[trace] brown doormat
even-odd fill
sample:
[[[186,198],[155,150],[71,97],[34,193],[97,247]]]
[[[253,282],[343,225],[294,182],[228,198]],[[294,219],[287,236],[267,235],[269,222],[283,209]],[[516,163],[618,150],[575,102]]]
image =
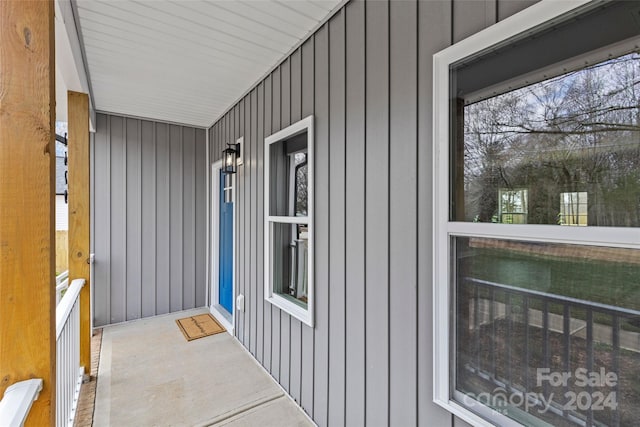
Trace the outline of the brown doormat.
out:
[[[211,335],[217,334],[225,331],[224,326],[223,328],[210,313],[203,314],[175,320],[187,340],[190,341]]]

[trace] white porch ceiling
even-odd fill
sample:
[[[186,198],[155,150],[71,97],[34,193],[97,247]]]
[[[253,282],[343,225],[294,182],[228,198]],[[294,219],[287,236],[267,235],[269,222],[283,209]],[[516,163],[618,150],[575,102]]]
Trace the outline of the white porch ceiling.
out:
[[[140,1],[122,0],[112,1],[76,0],[96,110],[180,123],[203,127],[207,127],[324,20],[343,1],[339,0],[205,0],[146,0]]]

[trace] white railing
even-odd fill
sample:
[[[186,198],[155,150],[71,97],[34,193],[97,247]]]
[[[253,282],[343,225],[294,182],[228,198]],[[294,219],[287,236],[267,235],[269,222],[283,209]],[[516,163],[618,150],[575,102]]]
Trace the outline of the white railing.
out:
[[[16,383],[7,388],[0,403],[0,426],[22,427],[28,415],[33,402],[38,399],[39,394],[43,386],[43,379],[31,379]]]
[[[90,278],[89,276],[90,284],[90,295],[91,299],[90,304],[90,331],[93,331],[94,323],[93,325],[94,317],[94,305],[93,301],[94,295],[94,286],[95,266],[94,268],[95,260],[95,253],[91,253],[89,258],[90,270]]]
[[[79,294],[85,283],[85,279],[78,279],[72,281],[56,310],[56,352],[57,356],[56,371],[56,427],[73,426],[78,399],[84,371],[80,364],[80,307]]]
[[[63,292],[66,291],[69,286],[69,270],[67,270],[62,273],[56,277],[56,306],[61,302]]]

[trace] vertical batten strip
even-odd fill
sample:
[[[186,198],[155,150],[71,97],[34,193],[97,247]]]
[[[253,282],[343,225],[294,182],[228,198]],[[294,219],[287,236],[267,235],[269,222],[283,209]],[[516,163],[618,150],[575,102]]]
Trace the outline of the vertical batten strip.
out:
[[[250,321],[251,328],[250,333],[250,349],[252,354],[257,358],[257,330],[258,326],[257,299],[258,294],[257,273],[257,258],[258,237],[256,220],[257,212],[256,199],[258,191],[256,184],[256,141],[258,130],[258,88],[255,88],[251,93],[251,123],[250,148],[248,157],[249,161],[248,166],[250,174],[250,190],[251,246],[250,244],[251,258],[250,268],[251,276]]]
[[[315,378],[314,373],[315,333],[315,329],[302,324],[301,349],[301,368],[300,373],[301,387],[300,405],[306,413],[311,415],[313,412],[313,397]],[[301,107],[300,117],[306,117],[315,113],[315,109],[314,105],[315,99],[314,87],[315,81],[315,38],[310,38],[301,48],[302,61],[301,70]],[[314,295],[318,294],[318,285],[314,277]],[[314,158],[315,165],[318,165],[317,158]],[[314,145],[315,153],[319,149]],[[316,185],[314,191],[318,191]]]
[[[344,9],[329,22],[329,138],[330,142],[329,169],[329,263],[331,267],[329,273],[329,369],[328,424],[332,426],[340,426],[345,424],[345,391],[346,377],[345,358],[346,354],[345,315],[346,310],[345,291],[345,276],[346,272],[345,257],[345,174],[346,170],[345,147],[345,83],[345,11]]]
[[[240,197],[244,195],[245,187],[244,168],[236,174],[237,191],[235,200],[237,204],[233,207],[237,210],[236,216],[238,225],[237,228],[236,250],[238,254],[236,269],[238,273],[237,278],[237,295],[245,295],[245,277],[244,273],[245,257],[244,249],[245,245],[244,210],[244,200]],[[238,137],[243,137],[246,133],[245,125],[246,117],[245,110],[246,97],[240,101],[239,107],[238,132]],[[245,345],[244,335],[245,323],[245,313],[236,309],[237,316],[238,320],[237,325],[238,325],[236,337]]]
[[[290,386],[289,390],[290,394],[297,403],[300,404],[301,370],[302,338],[302,322],[299,320],[289,315],[290,321]],[[301,53],[301,47],[292,53],[289,63],[290,65],[290,125],[301,119],[302,92],[301,83],[302,62]]]
[[[244,182],[243,189],[243,217],[244,237],[243,241],[244,259],[244,288],[245,300],[244,305],[245,309],[244,314],[244,327],[243,334],[245,346],[250,352],[251,346],[250,338],[251,320],[251,253],[250,201],[251,189],[249,162],[249,154],[250,149],[246,149],[245,156],[246,161],[243,165],[243,178]],[[244,133],[243,138],[246,148],[250,145],[251,133],[251,119],[252,113],[251,108],[252,98],[251,96],[252,92],[248,92],[245,98],[245,110]]]
[[[138,153],[137,151],[138,159],[138,167],[137,171],[139,179],[138,180],[138,187],[140,192],[139,196],[138,215],[137,221],[138,229],[138,252],[137,257],[139,262],[137,267],[139,270],[138,278],[139,282],[138,287],[139,287],[138,296],[139,299],[137,308],[139,317],[143,317],[143,271],[142,267],[143,257],[143,189],[143,165],[142,152],[143,148],[142,129],[143,124],[142,120],[138,120]]]
[[[364,38],[365,16],[365,1],[353,0],[346,8],[346,86],[345,169],[345,229],[346,233],[345,248],[345,281],[346,285],[345,294],[346,305],[345,310],[346,329],[345,336],[346,363],[345,402],[345,424],[349,426],[365,426],[365,400],[366,392],[365,369],[365,339],[366,335],[365,316],[366,291],[365,286],[365,217],[365,178],[366,174],[365,155],[365,88],[366,84]]]
[[[313,102],[315,131],[315,140],[319,143],[315,144],[315,199],[314,232],[315,236],[329,236],[328,202],[329,157],[328,122],[328,24],[325,24],[314,36],[314,77],[313,84],[314,98]],[[314,313],[314,339],[313,396],[312,417],[319,426],[327,426],[328,401],[329,311],[329,250],[327,238],[317,238],[315,242],[315,299],[316,309]]]
[[[272,316],[272,347],[271,372],[273,377],[280,382],[281,368],[280,370],[281,360],[281,316],[280,309],[271,304]],[[271,135],[281,129],[281,67],[277,67],[272,74],[272,114]],[[264,178],[269,181],[269,175]]]
[[[280,338],[280,383],[286,391],[290,393],[291,347],[291,316],[283,310],[280,310],[280,319],[281,325]],[[281,104],[280,129],[284,129],[291,124],[291,58],[287,58],[282,64],[280,68],[281,71],[280,75],[281,83],[280,87],[281,95]]]
[[[264,312],[264,328],[265,334],[263,342],[263,365],[271,374],[272,356],[272,305],[263,300]],[[272,126],[272,76],[270,75],[265,79],[264,108],[264,117],[263,122],[264,132],[263,136],[267,136],[271,134]],[[265,162],[269,160],[264,158],[264,148],[265,146],[264,139],[260,141],[260,151],[263,162],[260,171],[262,181],[261,192],[261,202],[260,206],[264,206],[264,190],[265,180],[268,180],[264,173],[265,167]],[[262,256],[259,261],[261,264],[260,277],[264,277],[264,248],[261,250]],[[262,231],[261,235],[264,243],[264,211],[261,209],[261,217]]]
[[[111,159],[110,163],[111,193],[111,202],[110,206],[111,214],[111,239],[110,243],[111,265],[110,299],[111,316],[110,323],[122,322],[126,320],[126,263],[125,259],[126,255],[126,164],[125,117],[112,117],[110,121],[110,139]]]
[[[106,307],[104,324],[109,324],[112,318],[111,299],[111,285],[112,268],[111,245],[112,240],[111,236],[113,223],[111,212],[111,207],[113,200],[111,189],[112,172],[111,167],[112,150],[111,135],[111,116],[107,116],[106,121],[106,145],[105,149],[106,153],[106,171],[105,176],[106,184],[105,193],[108,201],[105,207],[105,211],[107,215],[106,221],[108,225],[105,238],[106,242],[105,248],[106,266],[106,282],[109,286],[105,286],[105,303]]]
[[[256,209],[256,253],[255,251],[256,293],[257,326],[256,335],[256,357],[259,362],[264,365],[265,318],[264,283],[263,259],[264,253],[264,233],[263,222],[264,218],[263,201],[263,161],[265,106],[265,82],[261,82],[258,87],[257,100],[257,123],[256,144],[255,146],[256,154],[254,158],[255,164],[255,173],[256,181],[254,198]]]
[[[158,154],[157,123],[153,122],[153,149],[154,177],[153,183],[154,189],[154,200],[153,205],[154,224],[153,228],[154,239],[153,250],[154,254],[153,261],[154,268],[153,283],[154,290],[153,303],[153,313],[154,315],[158,313],[158,295],[159,291],[157,277],[158,255],[158,237],[157,233],[158,215],[158,201],[157,192],[158,184],[157,186],[158,174]]]
[[[196,256],[194,263],[194,267],[195,307],[202,307],[208,305],[208,293],[210,288],[209,273],[209,269],[210,249],[208,243],[208,238],[211,232],[210,225],[208,220],[209,216],[210,196],[210,161],[209,163],[210,154],[207,144],[207,130],[201,129],[195,130],[195,152],[194,156],[195,168],[195,205],[194,220],[196,237],[195,235],[194,249]]]
[[[445,2],[418,2],[418,22],[419,20],[417,49],[418,53],[418,130],[417,162],[418,166],[418,212],[417,222],[418,242],[417,258],[418,264],[418,291],[417,298],[418,308],[417,349],[418,371],[417,375],[418,385],[417,395],[418,401],[418,425],[424,427],[450,424],[452,416],[447,412],[433,405],[433,337],[432,312],[433,302],[431,285],[433,273],[431,263],[424,260],[433,260],[432,244],[433,240],[432,223],[432,141],[431,137],[432,127],[432,102],[433,54],[451,44],[452,26],[451,6]]]
[[[122,217],[122,244],[122,272],[123,276],[121,297],[122,311],[122,319],[119,321],[124,321],[129,320],[127,306],[127,293],[128,285],[127,268],[128,264],[127,260],[128,248],[127,246],[129,237],[127,232],[128,220],[128,213],[127,209],[128,203],[128,163],[128,146],[129,148],[127,125],[129,119],[121,117],[123,134],[122,139],[123,145],[122,149],[123,161],[123,174],[122,172],[123,180],[121,194],[123,204],[121,213]]]
[[[367,256],[365,260],[365,274],[367,278],[365,301],[365,352],[367,356],[367,363],[365,369],[366,385],[365,400],[365,416],[367,420],[379,420],[383,423],[388,422],[388,386],[389,382],[388,349],[389,343],[388,292],[388,261],[389,223],[388,219],[389,193],[389,138],[389,6],[388,2],[372,2],[367,4],[365,12],[365,27],[375,29],[368,33],[365,42],[365,66],[366,70],[365,93],[367,115],[365,119],[365,138],[367,143],[365,156],[365,210],[366,214],[365,235],[365,249]]]
[[[407,304],[416,300],[417,284],[417,267],[415,255],[417,251],[417,234],[414,228],[416,221],[416,193],[417,173],[415,160],[416,148],[417,101],[416,96],[417,66],[416,45],[417,41],[416,2],[392,1],[390,9],[390,138],[390,183],[389,190],[390,222],[390,297],[389,301],[390,323],[390,361],[390,402],[389,407],[390,425],[415,425],[417,409],[414,398],[407,398],[401,395],[409,389],[413,395],[417,389],[416,355],[417,351],[416,335],[417,323],[417,313],[415,304]]]

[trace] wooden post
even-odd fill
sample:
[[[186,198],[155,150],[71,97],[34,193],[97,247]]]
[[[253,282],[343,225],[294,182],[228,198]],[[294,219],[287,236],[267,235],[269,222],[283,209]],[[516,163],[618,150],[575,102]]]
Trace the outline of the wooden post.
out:
[[[43,1],[0,1],[0,306],[0,397],[8,387],[16,382],[32,378],[43,378],[43,389],[31,409],[26,424],[36,426],[55,425],[56,353],[55,314],[55,130],[54,2]]]
[[[90,164],[89,149],[89,102],[87,94],[68,91],[68,149],[69,233],[68,237],[69,257],[69,276],[71,280],[82,278],[86,280],[86,284],[82,289],[80,296],[80,365],[84,367],[86,375],[90,372],[91,355],[90,282],[90,266],[88,262],[90,255],[90,183],[89,168]]]

